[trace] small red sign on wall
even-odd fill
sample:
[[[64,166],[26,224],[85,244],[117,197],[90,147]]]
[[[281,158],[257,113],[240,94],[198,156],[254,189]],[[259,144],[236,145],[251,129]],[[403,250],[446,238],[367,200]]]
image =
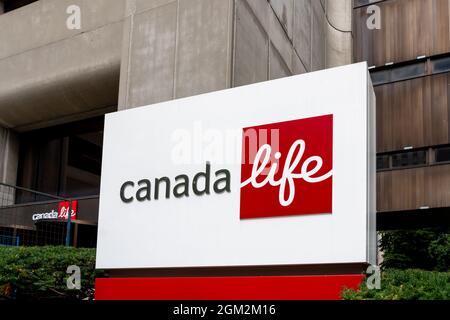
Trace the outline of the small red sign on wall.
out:
[[[67,220],[69,210],[70,208],[71,214],[71,220],[76,220],[77,218],[77,207],[78,201],[76,200],[72,200],[74,201],[71,201],[71,207],[69,208],[70,201],[63,201],[59,202],[58,211],[58,219],[63,220]]]

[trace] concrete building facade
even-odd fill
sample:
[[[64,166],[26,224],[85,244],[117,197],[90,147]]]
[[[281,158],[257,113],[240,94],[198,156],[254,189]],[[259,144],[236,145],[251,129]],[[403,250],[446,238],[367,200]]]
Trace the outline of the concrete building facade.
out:
[[[101,162],[102,116],[106,113],[302,73],[352,63],[352,0],[33,0],[0,0],[0,182],[66,198],[78,198],[78,225],[95,225],[100,174],[97,168]],[[28,216],[32,210],[50,210],[55,200],[43,199],[36,195],[18,195],[16,190],[2,190],[3,206],[8,205],[10,221],[14,234],[19,229],[36,230],[32,221],[18,221],[17,215]],[[8,227],[0,221],[2,228]]]

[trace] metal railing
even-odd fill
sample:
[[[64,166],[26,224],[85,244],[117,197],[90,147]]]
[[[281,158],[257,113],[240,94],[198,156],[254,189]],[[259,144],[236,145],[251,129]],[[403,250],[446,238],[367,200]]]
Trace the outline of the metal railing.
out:
[[[69,246],[71,242],[71,199],[66,198],[34,190],[27,188],[0,183],[0,246],[39,245],[64,245]],[[61,202],[68,203],[68,208],[67,221],[53,218],[58,216],[58,207]],[[52,212],[44,212],[50,208]],[[34,217],[42,217],[38,219]]]
[[[12,236],[0,235],[0,246],[12,246],[16,247],[20,246],[20,236]]]

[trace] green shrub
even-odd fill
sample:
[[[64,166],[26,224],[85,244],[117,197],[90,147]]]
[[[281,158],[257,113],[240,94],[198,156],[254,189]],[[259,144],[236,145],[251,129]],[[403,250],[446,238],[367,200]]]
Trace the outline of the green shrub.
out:
[[[450,270],[450,234],[449,233],[445,234],[442,234],[435,240],[430,243],[428,250],[430,256],[434,261],[436,271],[437,270],[446,271]]]
[[[450,300],[450,272],[440,272],[417,270],[403,270],[387,269],[382,272],[381,279],[381,290],[369,289],[364,281],[358,291],[350,290],[345,290],[342,295],[342,298],[348,300]]]
[[[399,230],[382,232],[382,237],[380,243],[380,250],[383,251],[383,261],[382,268],[407,269],[418,269],[442,271],[450,271],[450,230],[442,228],[426,228],[428,229],[410,230]]]
[[[95,269],[95,249],[80,249],[65,247],[24,247],[14,248],[0,247],[0,296],[11,298],[28,299],[56,298],[54,297],[80,299],[91,297],[93,292],[95,277],[101,274],[97,275]],[[75,265],[80,267],[81,275],[81,290],[68,290],[66,281],[69,276],[66,272],[68,266]]]

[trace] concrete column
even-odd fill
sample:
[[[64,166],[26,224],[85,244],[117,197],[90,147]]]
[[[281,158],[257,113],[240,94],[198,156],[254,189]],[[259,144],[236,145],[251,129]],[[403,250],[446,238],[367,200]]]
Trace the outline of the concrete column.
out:
[[[11,130],[0,127],[0,182],[11,184],[16,184],[17,169],[19,148],[18,138]]]
[[[17,136],[11,130],[0,127],[0,182],[12,185],[16,185],[19,154],[19,142]],[[10,190],[6,190],[2,187],[0,187],[0,197],[2,200],[2,204],[9,202],[12,204],[14,201],[14,195]]]
[[[4,0],[0,0],[0,14],[4,13]]]
[[[127,7],[128,18],[125,19],[119,94],[119,110],[131,108],[223,89],[230,87],[231,81],[231,76],[233,16],[233,0],[168,0],[150,1],[128,0]]]
[[[326,3],[327,29],[327,39],[326,62],[327,68],[353,63],[352,42],[352,0],[334,0],[332,1],[328,0]]]

